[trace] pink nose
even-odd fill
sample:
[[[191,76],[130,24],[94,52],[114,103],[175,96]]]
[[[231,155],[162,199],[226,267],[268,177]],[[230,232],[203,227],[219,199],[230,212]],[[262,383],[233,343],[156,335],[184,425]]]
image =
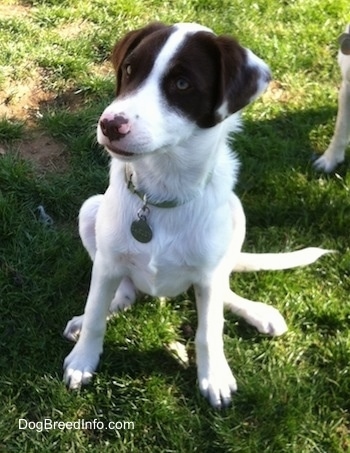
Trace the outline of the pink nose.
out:
[[[122,138],[129,133],[131,128],[128,119],[121,115],[116,115],[112,116],[108,115],[104,115],[100,120],[100,125],[102,133],[111,141],[118,140]]]

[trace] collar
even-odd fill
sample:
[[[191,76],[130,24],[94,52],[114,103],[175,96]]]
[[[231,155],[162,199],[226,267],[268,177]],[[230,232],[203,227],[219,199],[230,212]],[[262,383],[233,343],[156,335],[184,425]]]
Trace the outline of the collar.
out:
[[[137,190],[135,186],[132,181],[132,177],[133,175],[128,165],[125,165],[125,179],[127,187],[131,192],[139,197],[143,201],[145,205],[150,205],[161,208],[171,208],[176,207],[182,205],[186,203],[191,200],[181,201],[175,199],[171,200],[167,200],[160,202],[150,202],[147,194],[141,191]]]

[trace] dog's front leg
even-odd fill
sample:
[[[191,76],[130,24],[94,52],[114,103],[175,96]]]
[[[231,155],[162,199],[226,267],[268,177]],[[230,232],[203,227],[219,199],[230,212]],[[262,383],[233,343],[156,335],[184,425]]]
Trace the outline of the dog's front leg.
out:
[[[103,340],[106,328],[106,320],[110,303],[117,288],[122,278],[108,273],[108,266],[97,251],[93,265],[90,289],[85,308],[82,326],[79,338],[71,353],[67,356],[64,362],[64,379],[68,387],[72,389],[79,388],[81,385],[89,382],[98,364],[103,347]]]
[[[198,326],[195,340],[197,369],[200,391],[208,399],[212,406],[220,408],[229,404],[231,400],[231,395],[237,388],[235,379],[228,364],[224,354],[223,343],[223,298],[222,289],[224,286],[221,280],[218,282],[214,280],[212,285],[206,283],[194,285],[195,291],[198,316]]]

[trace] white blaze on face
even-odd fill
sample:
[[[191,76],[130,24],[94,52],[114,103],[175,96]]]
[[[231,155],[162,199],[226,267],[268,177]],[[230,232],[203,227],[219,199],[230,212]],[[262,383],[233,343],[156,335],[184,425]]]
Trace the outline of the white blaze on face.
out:
[[[174,56],[181,45],[189,34],[193,34],[201,31],[213,33],[209,28],[193,23],[179,23],[174,25],[175,31],[171,34],[163,47],[157,57],[150,76],[150,80],[153,76],[158,83],[159,87],[161,78],[166,71],[169,66],[169,62]]]

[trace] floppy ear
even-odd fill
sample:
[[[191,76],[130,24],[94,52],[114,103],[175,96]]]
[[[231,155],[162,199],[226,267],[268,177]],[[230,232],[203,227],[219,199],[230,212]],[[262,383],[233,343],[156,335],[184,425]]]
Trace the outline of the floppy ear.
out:
[[[121,78],[121,65],[124,60],[138,45],[144,38],[154,32],[168,27],[160,22],[154,22],[140,29],[132,31],[126,34],[120,41],[116,43],[113,49],[111,58],[116,73],[117,85],[116,91],[116,95],[120,94],[119,93]]]
[[[270,70],[266,63],[249,50],[241,47],[235,39],[225,36],[218,36],[217,43],[221,56],[221,75],[220,98],[217,110],[217,115],[223,119],[240,110],[259,96],[266,88],[271,79],[271,75]]]

